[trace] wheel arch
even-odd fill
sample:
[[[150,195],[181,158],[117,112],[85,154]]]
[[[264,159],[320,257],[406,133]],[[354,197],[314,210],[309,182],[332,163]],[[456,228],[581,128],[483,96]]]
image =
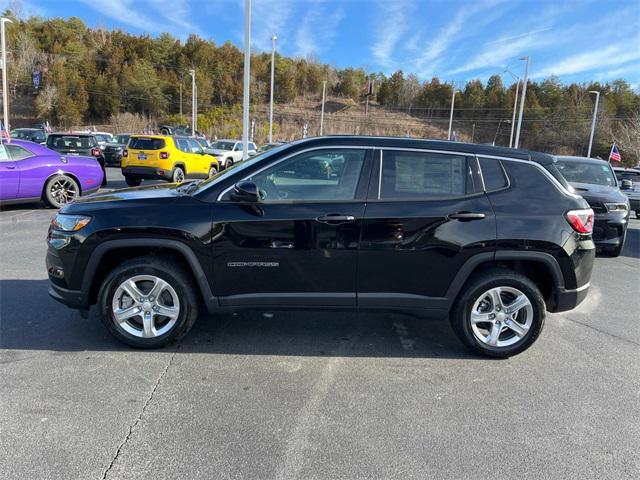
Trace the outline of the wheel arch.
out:
[[[192,277],[207,310],[211,311],[218,307],[218,300],[212,293],[205,272],[192,249],[184,243],[177,240],[165,239],[134,238],[128,239],[107,240],[96,247],[89,259],[82,280],[81,290],[84,298],[84,303],[88,305],[95,304],[101,283],[112,269],[127,260],[155,253],[169,256],[181,263]]]
[[[79,196],[82,196],[82,185],[79,179],[75,174],[63,170],[59,170],[52,173],[47,177],[43,183],[41,194],[41,198],[43,201],[46,200],[46,189],[47,185],[51,179],[57,175],[65,175],[73,179],[77,184],[79,188]]]
[[[458,272],[448,289],[446,297],[450,309],[455,304],[464,287],[476,274],[489,268],[502,268],[518,272],[522,274],[534,282],[541,292],[548,307],[553,303],[555,290],[564,288],[564,278],[558,261],[549,253],[533,251],[528,252],[516,251],[499,251],[494,253],[483,253],[475,255],[466,261]]]

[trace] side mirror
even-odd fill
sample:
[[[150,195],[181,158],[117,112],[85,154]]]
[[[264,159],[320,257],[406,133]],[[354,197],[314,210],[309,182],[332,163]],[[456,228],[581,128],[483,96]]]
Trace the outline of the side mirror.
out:
[[[631,180],[627,179],[623,179],[621,182],[620,189],[623,190],[629,190],[633,189],[633,183]]]
[[[231,200],[239,202],[257,203],[259,200],[259,193],[257,185],[253,181],[244,180],[235,184],[230,196]]]

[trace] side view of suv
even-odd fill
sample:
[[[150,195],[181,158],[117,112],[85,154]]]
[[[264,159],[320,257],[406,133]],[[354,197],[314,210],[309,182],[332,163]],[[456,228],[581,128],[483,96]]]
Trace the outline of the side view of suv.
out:
[[[62,208],[48,231],[47,266],[51,297],[84,312],[96,304],[103,323],[117,339],[139,348],[159,347],[182,337],[192,327],[202,307],[210,314],[239,309],[313,309],[402,310],[426,317],[449,319],[459,339],[475,352],[499,358],[518,354],[534,343],[542,330],[546,313],[572,309],[587,296],[595,254],[592,238],[593,213],[584,199],[572,193],[549,155],[489,146],[405,138],[335,136],[305,139],[269,150],[204,181],[117,191],[89,196]],[[309,175],[309,164],[320,160],[327,165],[327,175]]]
[[[128,186],[138,186],[143,179],[161,179],[177,183],[183,182],[188,176],[192,178],[206,178],[216,175],[220,169],[219,163],[213,156],[206,154],[196,139],[189,137],[154,135],[131,135],[126,149],[122,152],[121,169]]]

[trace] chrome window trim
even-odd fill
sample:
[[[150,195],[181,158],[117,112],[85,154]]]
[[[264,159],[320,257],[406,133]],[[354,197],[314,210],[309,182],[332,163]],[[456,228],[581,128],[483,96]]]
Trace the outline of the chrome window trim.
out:
[[[380,152],[379,167],[378,189],[377,195],[377,199],[380,200],[381,198],[382,177],[383,161],[383,151],[381,148]]]
[[[228,192],[233,189],[234,185],[240,181],[245,181],[269,168],[295,156],[306,153],[311,151],[333,149],[348,149],[363,150],[365,151],[377,148],[372,146],[343,146],[335,145],[333,146],[317,146],[294,152],[285,156],[273,163],[271,163],[259,169],[235,183],[224,190],[219,194],[216,201],[222,201],[222,197]],[[344,201],[353,201],[353,199]]]
[[[540,170],[562,194],[570,198],[577,199],[583,198],[569,191],[549,172],[540,164],[532,160],[525,160],[515,159],[511,157],[496,156],[494,155],[479,154],[479,156],[487,158],[492,158],[500,160],[522,163],[533,166]]]

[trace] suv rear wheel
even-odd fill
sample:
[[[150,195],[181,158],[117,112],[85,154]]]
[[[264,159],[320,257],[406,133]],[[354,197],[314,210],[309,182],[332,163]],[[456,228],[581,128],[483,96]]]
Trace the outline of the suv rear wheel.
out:
[[[125,180],[126,184],[130,187],[136,187],[140,185],[142,180],[141,179],[141,178],[129,175],[125,175]]]
[[[148,256],[127,261],[116,268],[107,276],[100,289],[98,302],[100,307],[102,321],[109,331],[122,342],[137,348],[155,348],[169,344],[183,337],[194,324],[198,314],[194,288],[188,274],[176,263],[152,256]]]
[[[480,274],[467,284],[457,301],[451,316],[451,324],[456,334],[463,343],[472,350],[483,355],[495,357],[507,357],[518,354],[531,346],[539,336],[543,328],[546,310],[544,300],[537,286],[528,278],[516,272],[508,270],[492,269]]]
[[[172,175],[172,181],[175,183],[182,183],[185,179],[185,173],[183,168],[184,167],[178,166],[176,167],[175,167],[173,172]]]

